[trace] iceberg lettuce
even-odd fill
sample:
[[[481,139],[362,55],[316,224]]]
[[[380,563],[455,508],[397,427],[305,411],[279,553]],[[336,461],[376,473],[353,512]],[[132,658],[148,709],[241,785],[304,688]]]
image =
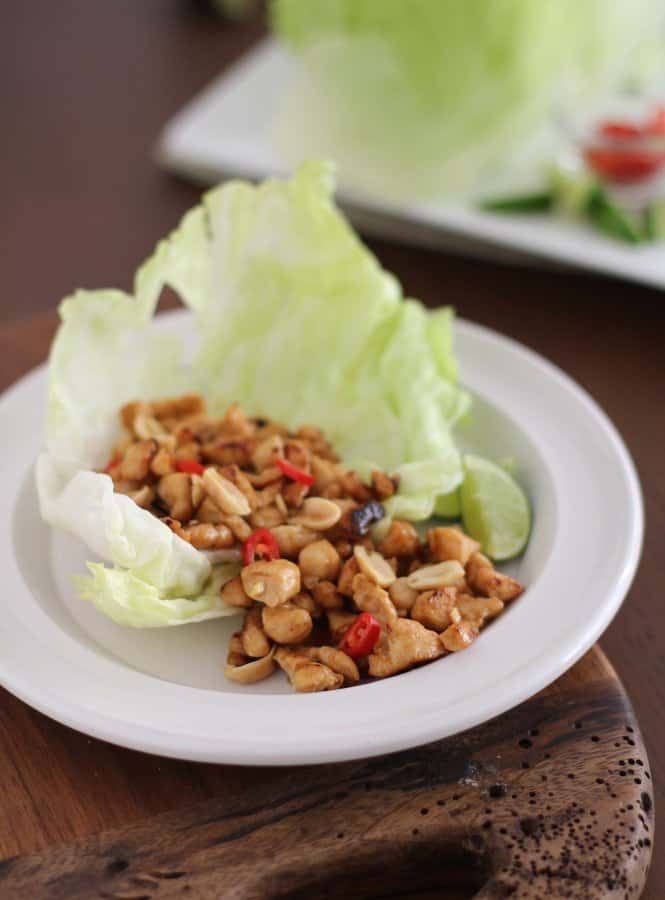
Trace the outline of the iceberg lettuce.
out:
[[[236,401],[253,415],[275,418],[294,428],[307,423],[322,427],[345,462],[367,473],[375,466],[400,475],[401,483],[390,513],[418,519],[431,515],[437,497],[454,491],[462,480],[462,465],[452,437],[452,427],[468,409],[469,397],[458,385],[452,345],[452,313],[448,308],[429,312],[417,301],[404,298],[396,278],[383,270],[334,205],[332,167],[322,162],[303,163],[290,181],[269,180],[257,186],[235,181],[210,191],[136,272],[133,296],[119,291],[79,291],[60,305],[61,324],[50,357],[46,450],[37,465],[37,485],[44,519],[76,535],[114,568],[93,563],[90,576],[77,581],[82,594],[115,620],[138,626],[171,625],[237,611],[225,608],[209,587],[219,575],[205,556],[124,495],[114,494],[111,479],[100,471],[118,431],[117,411],[125,402],[200,389],[214,413]],[[189,364],[178,336],[150,327],[163,286],[172,287],[193,314],[199,337],[199,348]]]

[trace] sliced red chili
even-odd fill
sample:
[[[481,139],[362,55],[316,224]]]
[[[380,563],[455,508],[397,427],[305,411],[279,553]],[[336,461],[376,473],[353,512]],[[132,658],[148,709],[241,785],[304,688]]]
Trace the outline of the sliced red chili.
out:
[[[314,483],[314,476],[295,466],[283,458],[277,458],[276,463],[277,467],[281,470],[284,475],[294,481],[310,486]]]
[[[242,555],[243,565],[247,566],[254,562],[258,556],[267,561],[271,561],[280,558],[280,551],[276,538],[270,530],[265,528],[258,528],[244,542],[242,548]]]
[[[363,611],[346,631],[339,645],[340,649],[353,659],[358,659],[370,653],[380,638],[381,626],[377,619],[369,613]]]
[[[603,137],[620,140],[640,137],[642,133],[641,128],[631,122],[620,120],[608,120],[601,123],[598,130]]]
[[[195,474],[200,475],[204,472],[205,468],[201,463],[193,459],[184,458],[176,460],[176,468],[178,472],[189,474]]]
[[[650,153],[645,151],[631,150],[623,150],[595,147],[590,147],[585,150],[585,157],[589,165],[602,176],[612,181],[623,182],[635,181],[653,174],[663,167],[665,163],[665,153]]]
[[[107,473],[109,473],[115,468],[119,465],[121,460],[116,458],[110,460],[105,467],[104,470]]]

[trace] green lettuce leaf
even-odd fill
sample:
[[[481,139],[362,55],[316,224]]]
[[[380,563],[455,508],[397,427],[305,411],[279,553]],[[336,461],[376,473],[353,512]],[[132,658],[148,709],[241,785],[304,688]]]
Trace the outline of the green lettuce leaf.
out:
[[[633,74],[647,56],[659,59],[663,75],[665,8],[651,0],[408,0],[272,0],[273,29],[297,58],[296,70],[275,121],[273,138],[287,161],[329,153],[339,163],[341,187],[380,197],[428,198],[466,192],[519,154],[526,156],[527,144],[551,123],[553,108],[585,102]],[[552,125],[540,143],[551,152]]]
[[[231,401],[239,402],[253,415],[280,419],[292,428],[311,423],[323,428],[346,464],[360,466],[368,474],[374,466],[400,475],[400,490],[391,503],[399,515],[416,519],[429,516],[438,495],[450,493],[461,482],[462,470],[451,429],[468,408],[469,396],[459,388],[452,346],[452,311],[429,312],[417,301],[404,298],[396,279],[382,269],[334,205],[331,166],[313,162],[302,165],[290,181],[269,180],[257,186],[235,181],[208,193],[137,271],[133,296],[117,291],[79,291],[60,305],[61,325],[51,352],[47,424],[47,448],[36,469],[42,516],[76,535],[115,568],[94,568],[84,591],[105,612],[136,625],[176,624],[192,620],[192,604],[201,602],[211,571],[208,559],[125,496],[114,494],[110,477],[90,470],[102,468],[118,432],[117,411],[127,401],[202,390],[213,412],[221,412]],[[191,365],[177,334],[151,327],[156,305],[164,285],[174,288],[195,316],[200,344]],[[224,614],[223,606],[206,601],[199,610],[207,616]],[[119,610],[110,603],[117,591]]]

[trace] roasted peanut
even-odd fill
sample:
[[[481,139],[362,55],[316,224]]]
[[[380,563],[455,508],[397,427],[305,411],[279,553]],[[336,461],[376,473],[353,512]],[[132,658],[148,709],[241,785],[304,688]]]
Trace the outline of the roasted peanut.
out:
[[[406,577],[409,586],[419,591],[449,587],[458,587],[463,584],[465,577],[464,567],[457,561],[452,560],[418,568]]]
[[[337,589],[333,582],[325,581],[317,581],[312,588],[312,593],[317,604],[324,609],[340,609],[344,607],[344,599]]]
[[[376,584],[383,588],[387,587],[395,581],[396,577],[394,570],[385,558],[380,554],[374,551],[368,553],[366,549],[362,544],[359,543],[354,546],[354,556],[360,570],[364,575]]]
[[[303,579],[311,578],[330,581],[336,578],[341,566],[341,560],[334,546],[328,541],[324,539],[310,543],[299,552],[298,563]]]
[[[290,559],[296,559],[303,548],[314,541],[318,540],[320,536],[317,532],[311,530],[301,525],[286,524],[276,526],[271,529],[279,547],[281,556]]]
[[[226,582],[222,587],[220,591],[220,595],[222,599],[227,605],[242,608],[248,608],[254,605],[254,600],[245,593],[240,575],[238,575]]]
[[[215,504],[227,515],[249,515],[251,510],[247,498],[233,482],[219,474],[213,467],[207,467],[203,474],[203,483],[209,495]]]
[[[332,527],[338,522],[341,517],[342,513],[339,507],[332,501],[324,498],[312,497],[305,500],[297,516],[294,516],[291,521],[294,524],[299,524],[314,531],[324,531]]]
[[[242,582],[245,593],[255,600],[259,600],[268,606],[275,607],[285,603],[297,594],[300,590],[301,585],[300,570],[294,563],[287,560],[278,559],[270,561],[258,561],[244,567],[241,573]]]
[[[377,499],[382,500],[387,499],[395,493],[395,485],[391,478],[386,474],[378,470],[374,470],[371,474],[372,488]]]
[[[298,644],[307,638],[311,631],[313,626],[311,615],[307,610],[289,603],[274,608],[264,607],[262,611],[262,620],[263,628],[268,637],[280,644]]]
[[[241,632],[241,639],[244,652],[246,656],[255,658],[266,656],[270,650],[270,643],[263,629],[261,611],[260,607],[254,607],[249,609],[245,615]]]

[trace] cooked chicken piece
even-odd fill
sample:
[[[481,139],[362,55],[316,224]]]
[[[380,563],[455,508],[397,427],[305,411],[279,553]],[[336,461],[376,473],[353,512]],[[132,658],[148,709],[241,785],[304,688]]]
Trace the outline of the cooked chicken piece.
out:
[[[324,499],[341,499],[343,492],[341,485],[337,482],[332,482],[318,492]]]
[[[454,526],[438,527],[428,530],[426,535],[433,561],[457,560],[465,567],[471,555],[481,549],[481,544],[467,535],[459,528]]]
[[[495,597],[475,597],[468,594],[463,594],[459,593],[457,599],[457,607],[462,617],[462,619],[469,622],[479,629],[485,624],[486,620],[494,618],[504,609],[504,605],[503,601]]]
[[[419,547],[419,538],[415,528],[410,522],[399,520],[394,520],[391,524],[389,530],[380,542],[378,547],[379,551],[385,556],[393,556],[400,557],[413,556],[417,554]]]
[[[213,441],[204,442],[201,446],[201,457],[207,462],[222,466],[235,465],[246,467],[250,465],[251,453],[251,441],[247,439],[233,439],[221,437]]]
[[[243,568],[241,575],[244,590],[253,599],[258,600],[271,607],[275,607],[285,603],[300,592],[301,585],[300,570],[294,563],[283,559],[255,562]]]
[[[337,464],[314,454],[311,460],[311,469],[315,480],[313,486],[314,491],[319,494],[325,489],[332,485],[338,485],[342,472],[341,467]],[[340,492],[341,494],[341,485],[339,485]]]
[[[419,594],[411,610],[411,618],[419,622],[429,629],[440,632],[447,628],[453,621],[451,614],[457,603],[457,588],[444,588],[437,590],[431,590]]]
[[[310,471],[312,456],[311,450],[307,444],[296,439],[290,439],[286,442],[284,451],[286,460],[299,469],[309,473]]]
[[[217,550],[231,548],[235,542],[233,535],[228,527],[222,524],[213,524],[193,522],[183,526],[173,518],[168,518],[163,521],[177,534],[197,549],[204,550]]]
[[[341,566],[341,560],[335,548],[328,540],[323,539],[312,542],[302,549],[298,556],[298,563],[304,583],[307,584],[309,579],[332,581],[336,578]]]
[[[313,585],[312,590],[313,595],[316,602],[319,606],[325,609],[340,609],[344,607],[344,599],[333,582],[322,580]]]
[[[142,481],[147,478],[150,471],[150,466],[153,458],[157,452],[158,446],[155,440],[149,439],[140,441],[129,446],[119,466],[119,476],[127,480]]]
[[[188,521],[193,515],[192,489],[190,476],[184,473],[176,472],[162,477],[159,481],[157,487],[157,493],[168,511],[171,517],[180,521]]]
[[[408,586],[407,577],[400,577],[393,582],[388,589],[390,598],[395,606],[399,616],[408,616],[413,606],[418,595],[418,591]]]
[[[344,610],[330,609],[326,611],[326,615],[333,642],[339,642],[349,628],[357,618],[357,614]]]
[[[352,470],[347,470],[343,472],[340,480],[344,493],[351,497],[359,503],[363,504],[372,499],[371,491],[368,486],[363,483],[357,473]]]
[[[330,445],[318,428],[311,426],[303,426],[297,431],[296,436],[299,440],[307,444],[317,456],[335,462],[338,460]]]
[[[246,656],[256,658],[266,656],[270,650],[270,644],[263,627],[260,607],[251,607],[245,615],[241,632],[241,639],[243,650]]]
[[[394,625],[398,618],[396,609],[389,597],[388,592],[361,573],[354,577],[352,584],[354,603],[359,610],[370,613],[384,626]]]
[[[125,428],[133,432],[134,421],[137,415],[141,413],[150,415],[152,411],[151,405],[145,402],[134,401],[124,405],[120,411],[120,418]]]
[[[313,596],[306,591],[301,591],[291,601],[295,606],[307,611],[312,618],[320,618],[322,615],[322,610],[313,597]]]
[[[261,433],[258,437],[258,442],[252,454],[252,463],[255,469],[260,472],[267,468],[274,468],[276,459],[284,457],[284,441],[281,435],[277,434],[272,434],[265,436]]]
[[[523,592],[523,587],[518,581],[509,576],[495,570],[493,565],[487,557],[477,552],[471,555],[466,566],[467,581],[473,590],[482,595],[497,598],[505,602],[513,600]]]
[[[227,409],[222,420],[222,429],[224,432],[242,437],[249,437],[256,431],[256,427],[255,423],[249,420],[239,405],[233,402]]]
[[[244,653],[240,633],[236,633],[231,637],[224,674],[227,679],[236,683],[243,684],[255,683],[268,677],[275,670],[274,650],[270,651],[268,655],[258,659],[250,660]]]
[[[140,508],[149,508],[155,497],[155,489],[149,485],[144,485],[136,491],[129,492],[128,495]]]
[[[343,675],[332,671],[328,666],[311,660],[297,651],[279,647],[275,653],[275,659],[288,676],[291,683],[295,690],[301,692],[313,692],[336,689],[342,686],[344,680]]]
[[[245,593],[240,575],[238,575],[226,582],[222,587],[220,591],[220,595],[222,599],[227,605],[242,608],[248,608],[254,605],[254,600]]]
[[[174,453],[166,447],[161,446],[151,461],[150,468],[153,474],[160,477],[170,474],[176,471],[176,459]]]
[[[176,420],[197,415],[201,415],[205,413],[205,402],[202,396],[198,394],[189,394],[171,398],[167,398],[160,400],[154,401],[150,404],[153,415],[160,420],[171,419]]]
[[[322,646],[320,647],[302,647],[298,648],[297,652],[326,665],[335,672],[341,674],[344,678],[345,683],[357,683],[360,678],[358,668],[354,660],[343,651],[329,646]]]
[[[478,630],[471,622],[461,621],[460,622],[451,624],[440,636],[440,641],[448,652],[456,652],[465,649],[470,646],[478,635]]]
[[[355,557],[350,557],[343,565],[341,569],[337,584],[338,589],[341,594],[349,597],[353,597],[353,580],[360,570]]]
[[[275,504],[278,497],[282,489],[282,481],[271,483],[261,490],[254,492],[254,497],[251,503],[253,510],[262,509],[268,506]]]
[[[275,526],[271,529],[279,547],[281,556],[290,559],[296,559],[303,548],[314,541],[320,539],[320,534],[302,525],[287,524]]]
[[[285,523],[285,517],[275,504],[253,511],[249,518],[252,528],[256,529],[261,528],[272,528]]]
[[[386,630],[386,639],[380,642],[369,657],[369,674],[374,677],[386,677],[403,671],[418,663],[430,661],[443,655],[444,649],[436,633],[427,629],[418,622],[409,619],[399,618]]]
[[[388,498],[394,494],[395,490],[395,485],[392,479],[386,473],[377,470],[371,472],[372,486],[374,493],[378,500],[383,500]]]
[[[195,441],[191,441],[176,447],[174,451],[173,451],[176,461],[185,460],[198,460],[200,445]]]
[[[288,508],[295,510],[301,508],[310,490],[310,486],[304,483],[291,481],[282,489],[282,495]]]
[[[279,644],[298,644],[307,638],[311,631],[313,626],[311,615],[307,610],[290,603],[272,608],[265,606],[262,611],[262,620],[263,628],[268,637]]]

